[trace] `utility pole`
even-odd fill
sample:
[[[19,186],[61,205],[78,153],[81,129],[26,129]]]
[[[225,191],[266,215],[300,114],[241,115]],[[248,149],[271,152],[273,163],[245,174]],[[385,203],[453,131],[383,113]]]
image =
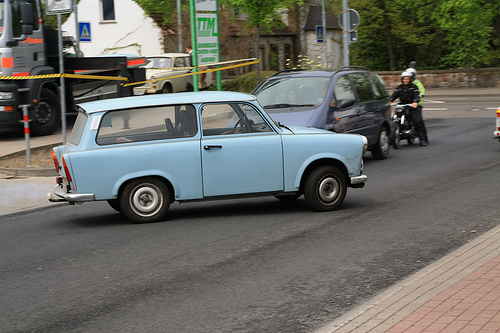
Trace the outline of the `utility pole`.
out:
[[[325,0],[322,0],[322,16],[323,36],[323,66],[326,70],[327,66],[327,32],[326,21],[326,17]]]
[[[347,0],[343,0],[343,9],[342,7],[343,12],[342,15],[344,15],[343,30],[343,48],[344,66],[350,66],[349,55],[350,33],[349,26],[350,28],[350,15],[348,15],[348,7]]]

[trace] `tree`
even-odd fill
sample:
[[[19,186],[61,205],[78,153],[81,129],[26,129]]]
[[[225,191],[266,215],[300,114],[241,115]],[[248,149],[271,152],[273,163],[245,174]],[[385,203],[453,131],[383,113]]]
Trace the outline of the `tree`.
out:
[[[281,18],[278,11],[280,9],[288,8],[295,4],[302,4],[303,0],[226,0],[230,5],[248,15],[249,19],[248,24],[251,26],[256,28],[254,51],[255,56],[258,57],[259,53],[260,33],[263,31],[269,32],[273,25],[281,24]],[[256,75],[257,85],[260,81],[260,68],[259,64],[256,64],[256,68],[257,76]]]

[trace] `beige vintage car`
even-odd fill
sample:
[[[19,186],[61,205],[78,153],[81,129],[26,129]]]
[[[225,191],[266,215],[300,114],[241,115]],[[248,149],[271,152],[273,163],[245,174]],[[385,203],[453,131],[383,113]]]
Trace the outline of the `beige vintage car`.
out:
[[[146,57],[146,65],[142,66],[146,69],[146,78],[149,82],[139,87],[134,87],[134,94],[138,95],[160,93],[169,93],[187,91],[193,91],[193,75],[179,76],[185,74],[192,72],[189,68],[190,64],[188,53],[166,53],[164,54],[154,55]],[[200,90],[208,88],[212,83],[212,72],[198,75],[199,86]]]

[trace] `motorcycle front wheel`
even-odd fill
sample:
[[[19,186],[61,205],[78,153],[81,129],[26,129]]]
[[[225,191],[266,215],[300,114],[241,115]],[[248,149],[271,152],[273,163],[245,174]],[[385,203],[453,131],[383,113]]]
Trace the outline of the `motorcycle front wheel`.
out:
[[[393,145],[394,149],[398,149],[400,148],[401,136],[400,129],[400,125],[399,123],[395,123],[394,125],[395,127]]]

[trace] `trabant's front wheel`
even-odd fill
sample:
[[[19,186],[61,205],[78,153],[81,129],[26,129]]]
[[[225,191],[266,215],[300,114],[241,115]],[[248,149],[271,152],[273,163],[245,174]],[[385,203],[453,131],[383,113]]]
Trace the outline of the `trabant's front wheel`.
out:
[[[164,217],[168,210],[170,205],[170,192],[165,183],[158,179],[150,177],[133,180],[127,184],[120,195],[120,206],[124,215],[129,219],[137,223],[142,223],[155,222],[160,220]]]
[[[346,179],[343,173],[337,168],[333,166],[321,166],[312,171],[305,182],[304,190],[304,194],[306,202],[310,208],[316,211],[330,211],[339,207],[342,203],[346,195],[347,189]]]

